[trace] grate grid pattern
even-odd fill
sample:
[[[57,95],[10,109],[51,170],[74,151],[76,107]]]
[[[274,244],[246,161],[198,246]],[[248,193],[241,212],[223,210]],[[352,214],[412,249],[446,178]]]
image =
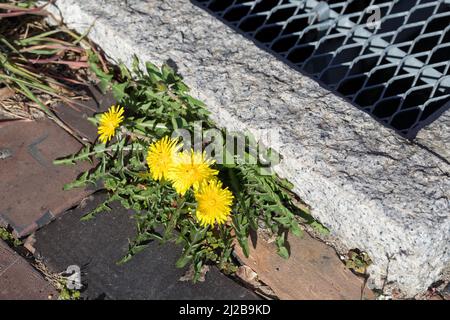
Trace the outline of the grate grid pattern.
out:
[[[326,1],[308,0],[194,0],[198,5],[203,7],[287,62],[324,84],[330,89],[344,96],[358,107],[407,138],[413,139],[419,130],[434,120],[450,106],[450,0],[330,0]],[[374,13],[374,5],[379,9],[381,19],[377,27],[368,26]]]

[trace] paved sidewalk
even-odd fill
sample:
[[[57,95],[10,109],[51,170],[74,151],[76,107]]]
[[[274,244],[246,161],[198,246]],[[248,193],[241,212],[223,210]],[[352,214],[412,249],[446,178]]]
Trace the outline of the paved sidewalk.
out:
[[[0,239],[0,300],[39,300],[56,299],[58,295],[57,291],[53,288],[51,284],[44,279],[27,261],[15,252],[4,242]]]

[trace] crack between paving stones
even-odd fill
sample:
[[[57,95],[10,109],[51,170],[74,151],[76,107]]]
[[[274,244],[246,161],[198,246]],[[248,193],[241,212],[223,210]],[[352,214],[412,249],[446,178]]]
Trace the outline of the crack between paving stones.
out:
[[[0,273],[0,277],[9,269],[13,266],[18,263],[21,258],[25,260],[23,261],[27,264],[44,279],[48,283],[47,287],[52,286],[59,295],[61,289],[55,286],[54,282],[50,280],[50,276],[42,271],[38,266],[40,264],[44,266],[48,270],[51,275],[55,275],[58,273],[51,271],[43,261],[36,258],[34,254],[31,253],[28,249],[24,247],[24,244],[17,246],[13,246],[9,243],[5,241],[6,244],[17,256],[16,260],[4,270]]]
[[[2,271],[0,273],[0,277],[4,274],[5,274],[7,270],[9,270],[12,266],[16,265],[20,258],[21,257],[16,257],[16,259],[7,267]],[[10,245],[8,244],[7,244],[8,246]],[[16,252],[15,250],[14,252]]]

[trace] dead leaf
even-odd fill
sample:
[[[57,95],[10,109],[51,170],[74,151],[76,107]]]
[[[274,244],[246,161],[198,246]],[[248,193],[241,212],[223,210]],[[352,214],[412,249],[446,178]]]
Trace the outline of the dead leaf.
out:
[[[277,297],[275,293],[269,286],[265,285],[261,285],[255,289],[258,290],[267,298]]]
[[[5,88],[0,88],[0,100],[5,100],[13,96],[16,93],[13,90],[7,87],[3,87]]]
[[[257,280],[258,275],[249,267],[245,265],[241,266],[240,266],[236,272],[236,276],[237,276],[242,280],[254,286],[259,284]]]
[[[185,282],[186,281],[191,281],[194,279],[195,273],[193,265],[192,264],[183,276],[179,278],[179,281]],[[211,268],[207,265],[203,265],[200,271],[200,275],[198,281],[200,282],[204,282],[206,279],[206,274],[210,269]]]
[[[236,272],[236,276],[240,278],[243,282],[247,283],[256,292],[264,296],[268,299],[272,299],[276,296],[274,292],[271,288],[260,281],[256,272],[254,271],[249,267],[245,265],[241,265]]]
[[[26,238],[24,245],[24,246],[30,253],[34,254],[35,252],[35,248],[34,246],[36,242],[35,234],[34,233],[32,234]]]

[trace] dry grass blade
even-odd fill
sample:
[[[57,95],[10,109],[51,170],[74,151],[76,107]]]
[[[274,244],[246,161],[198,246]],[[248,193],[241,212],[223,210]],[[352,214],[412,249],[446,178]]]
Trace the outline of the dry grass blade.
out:
[[[59,57],[55,56],[50,58],[44,59],[34,59],[28,60],[33,64],[47,64],[51,63],[56,64],[63,64],[68,66],[73,69],[86,68],[90,67],[89,66],[87,62],[79,61],[70,61],[60,60]]]
[[[9,4],[4,4],[0,3],[0,9],[6,10],[11,12],[4,13],[0,13],[0,20],[3,18],[16,17],[26,15],[34,15],[47,16],[48,12],[43,8],[48,4],[45,4],[44,6],[33,8],[24,8],[22,7]]]
[[[72,51],[81,54],[85,53],[85,49],[73,46],[72,46],[57,44],[46,44],[42,45],[37,45],[20,49],[19,52],[27,52],[36,53],[37,50],[49,49],[53,51],[50,52],[55,52],[56,49],[58,51],[56,52],[63,51]]]

